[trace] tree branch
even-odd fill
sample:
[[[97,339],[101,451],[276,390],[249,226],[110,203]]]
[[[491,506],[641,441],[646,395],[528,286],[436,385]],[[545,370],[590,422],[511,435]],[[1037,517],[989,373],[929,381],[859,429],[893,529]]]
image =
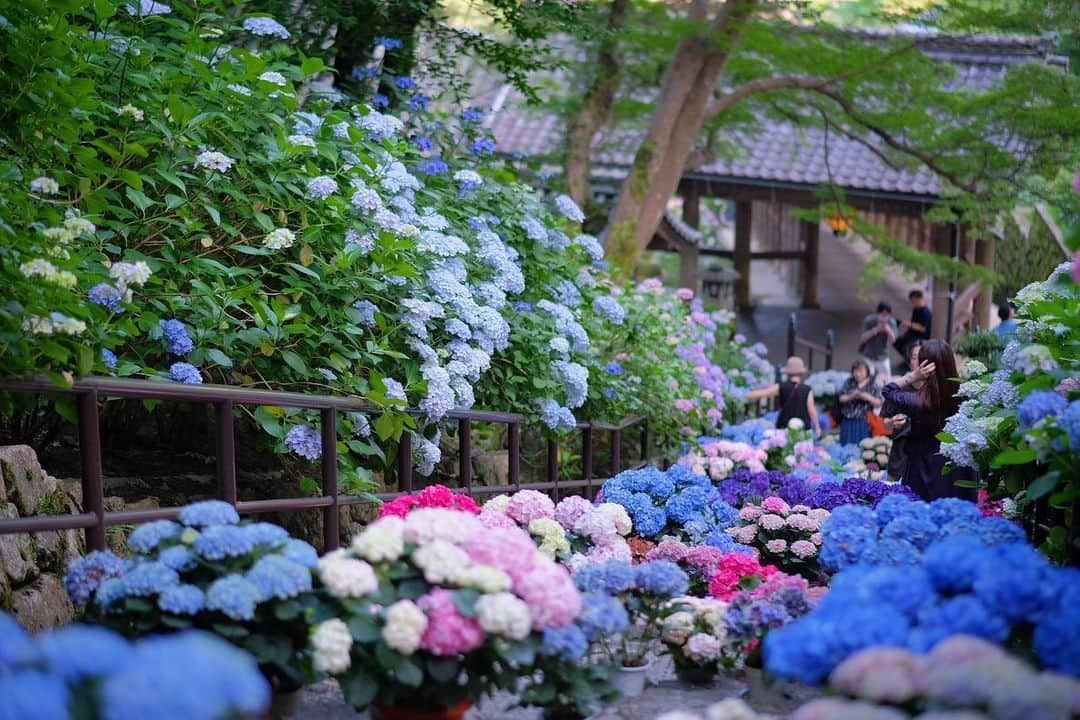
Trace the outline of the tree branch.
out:
[[[730,92],[722,96],[706,109],[703,122],[708,123],[717,115],[751,96],[756,94],[786,89],[817,89],[822,88],[835,81],[837,78],[820,78],[797,76],[778,76],[761,78],[747,82]]]

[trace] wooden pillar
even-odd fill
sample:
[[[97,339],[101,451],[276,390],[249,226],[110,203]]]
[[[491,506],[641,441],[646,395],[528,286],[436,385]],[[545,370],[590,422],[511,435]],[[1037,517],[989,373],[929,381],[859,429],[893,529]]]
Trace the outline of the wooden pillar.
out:
[[[697,295],[699,291],[698,273],[699,265],[699,250],[696,244],[689,243],[683,243],[680,249],[680,286],[692,289]],[[683,200],[682,219],[686,224],[695,229],[700,228],[700,197],[696,187],[692,185],[688,190]]]
[[[734,284],[734,297],[736,309],[742,310],[750,308],[750,273],[752,204],[748,201],[735,201],[734,270],[740,275]]]
[[[943,340],[947,335],[946,330],[949,312],[949,282],[947,277],[933,277],[931,298],[932,322],[931,337]],[[950,225],[942,223],[935,223],[931,229],[931,248],[934,253],[948,257],[950,253]]]
[[[992,320],[991,313],[993,286],[988,283],[983,283],[979,293],[975,300],[973,314],[973,323],[979,327],[983,332],[989,330]],[[975,250],[975,263],[980,266],[992,271],[995,267],[996,237],[992,235],[978,241]]]
[[[802,248],[804,253],[802,279],[802,309],[819,309],[818,296],[819,253],[820,227],[819,223],[805,220],[800,220],[802,240]]]

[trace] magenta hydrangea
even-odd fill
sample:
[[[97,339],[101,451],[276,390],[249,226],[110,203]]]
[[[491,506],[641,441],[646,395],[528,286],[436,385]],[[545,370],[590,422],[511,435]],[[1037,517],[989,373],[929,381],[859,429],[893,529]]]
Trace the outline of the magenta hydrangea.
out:
[[[454,604],[452,592],[441,588],[435,588],[418,600],[417,604],[428,617],[428,623],[420,641],[420,647],[434,655],[446,657],[468,652],[482,645],[484,641],[484,632],[477,621],[462,614]]]

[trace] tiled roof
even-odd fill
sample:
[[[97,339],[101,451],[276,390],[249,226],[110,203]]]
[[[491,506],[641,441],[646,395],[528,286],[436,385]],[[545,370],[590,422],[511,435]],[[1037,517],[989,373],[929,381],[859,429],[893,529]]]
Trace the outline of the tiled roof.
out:
[[[833,181],[844,188],[934,197],[940,188],[936,175],[925,168],[912,169],[892,167],[869,148],[834,131],[829,133],[829,169],[825,166],[824,130],[765,119],[754,134],[730,131],[725,138],[739,149],[738,157],[719,159],[693,171],[696,176],[711,176],[733,181],[778,182],[816,186],[828,182],[830,168]],[[869,31],[861,33],[869,42],[901,35],[914,37],[917,46],[931,57],[954,65],[959,72],[952,84],[983,92],[999,83],[1009,65],[1025,62],[1064,64],[1062,59],[1051,55],[1052,40],[1041,37],[943,35],[902,31]],[[527,106],[519,94],[502,90],[500,104],[487,122],[501,153],[543,157],[557,155],[564,138],[562,118],[550,111]],[[609,135],[599,135],[593,140],[594,180],[617,182],[624,176],[641,137],[641,131],[622,128]]]

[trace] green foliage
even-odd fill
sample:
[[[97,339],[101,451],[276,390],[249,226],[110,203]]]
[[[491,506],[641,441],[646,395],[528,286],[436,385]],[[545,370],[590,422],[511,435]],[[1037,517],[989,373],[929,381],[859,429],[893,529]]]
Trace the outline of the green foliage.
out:
[[[976,360],[984,364],[989,370],[995,370],[999,368],[1001,354],[1005,347],[1006,343],[1005,339],[993,332],[982,332],[978,333],[970,333],[957,339],[953,346],[955,353],[972,360]]]

